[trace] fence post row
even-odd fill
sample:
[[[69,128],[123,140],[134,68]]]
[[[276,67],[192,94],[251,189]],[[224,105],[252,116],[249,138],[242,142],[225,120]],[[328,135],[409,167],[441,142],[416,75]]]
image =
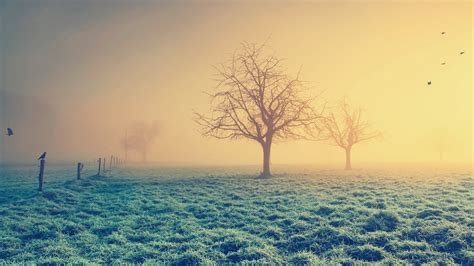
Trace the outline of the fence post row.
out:
[[[45,159],[43,158],[41,159],[40,160],[40,166],[38,178],[38,190],[43,192],[44,177]],[[105,170],[105,166],[106,160],[105,158],[99,158],[98,161],[98,169],[97,176],[101,176],[101,171]],[[119,158],[115,157],[112,154],[111,159],[111,160],[109,164],[109,168],[112,169],[112,167],[116,167],[121,161]],[[82,162],[78,162],[76,171],[77,175],[77,180],[80,180],[81,177],[81,173],[84,167],[84,165]]]
[[[42,192],[43,191],[44,177],[45,159],[41,157],[40,162],[40,166],[38,178],[38,190]],[[97,176],[101,176],[101,171],[105,170],[105,166],[106,160],[105,158],[98,158],[98,169]],[[109,164],[109,168],[112,169],[112,167],[117,167],[121,162],[120,158],[114,157],[112,154],[111,159],[111,160]],[[78,162],[76,171],[77,175],[77,180],[80,180],[81,176],[81,173],[84,167],[84,165],[82,162]]]

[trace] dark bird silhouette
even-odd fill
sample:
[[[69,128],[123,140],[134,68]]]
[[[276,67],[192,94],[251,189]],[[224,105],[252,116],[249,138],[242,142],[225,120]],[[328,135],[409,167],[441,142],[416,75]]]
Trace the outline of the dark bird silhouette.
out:
[[[442,31],[444,32],[441,32],[442,36],[443,35],[447,32]]]
[[[428,80],[427,85],[431,85],[431,83],[433,82],[429,81]]]
[[[13,132],[13,130],[11,128],[7,128],[7,135],[10,136],[14,135]]]
[[[444,62],[442,62],[441,65],[446,65],[446,63]]]
[[[464,54],[464,51],[461,51],[460,53],[461,55]]]
[[[43,152],[39,158],[37,159],[40,160],[44,160],[46,156],[46,152]]]

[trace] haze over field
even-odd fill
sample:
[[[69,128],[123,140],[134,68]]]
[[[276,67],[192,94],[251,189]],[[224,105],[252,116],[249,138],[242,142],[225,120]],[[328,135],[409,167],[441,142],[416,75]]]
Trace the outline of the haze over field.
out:
[[[205,112],[209,109],[208,96],[203,92],[212,92],[216,84],[214,65],[227,60],[243,41],[262,43],[267,41],[269,50],[285,60],[284,64],[290,74],[296,74],[302,65],[301,78],[305,80],[313,96],[322,92],[322,98],[331,104],[346,95],[354,105],[364,107],[367,119],[384,134],[384,139],[356,147],[353,152],[354,164],[362,162],[436,162],[440,160],[437,148],[441,140],[446,148],[442,161],[472,163],[473,136],[472,121],[472,22],[473,6],[471,2],[441,3],[424,2],[382,3],[363,2],[343,3],[319,2],[291,4],[287,3],[183,3],[142,1],[138,3],[103,1],[68,1],[64,3],[57,1],[0,1],[1,22],[0,35],[0,114],[2,135],[0,143],[0,160],[33,162],[41,151],[47,150],[50,161],[91,159],[104,154],[124,154],[118,142],[133,121],[159,121],[159,135],[150,147],[148,154],[149,161],[185,164],[259,164],[261,160],[260,146],[248,141],[221,141],[202,137],[192,119],[193,110]],[[290,141],[273,145],[272,164],[308,164],[344,162],[343,151],[322,142]],[[15,137],[7,139],[3,132],[8,126],[15,129]],[[139,155],[131,152],[132,160],[140,160]]]
[[[43,265],[86,264],[201,265],[205,264],[364,265],[474,265],[474,196],[472,55],[473,3],[466,1],[297,1],[41,0],[0,0],[0,203],[0,264],[38,264]]]

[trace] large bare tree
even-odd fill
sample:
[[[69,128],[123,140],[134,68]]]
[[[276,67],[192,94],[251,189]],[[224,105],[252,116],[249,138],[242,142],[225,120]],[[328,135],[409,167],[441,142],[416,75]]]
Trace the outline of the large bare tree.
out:
[[[141,154],[142,160],[145,163],[147,160],[147,155],[149,146],[154,139],[158,136],[158,123],[156,122],[149,123],[142,121],[138,121],[131,125],[126,134],[120,141],[121,146],[123,147],[126,153],[126,158],[129,150],[134,150]]]
[[[346,160],[345,169],[348,170],[352,169],[351,162],[351,150],[355,144],[370,140],[381,136],[381,133],[372,129],[367,121],[363,119],[363,113],[361,108],[353,109],[349,104],[346,99],[342,99],[336,107],[336,110],[329,111],[324,120],[324,126],[326,138],[334,145],[342,148],[345,150]]]
[[[265,45],[259,45],[243,43],[240,49],[234,53],[230,60],[216,67],[218,77],[217,92],[211,93],[211,114],[207,116],[196,112],[196,122],[201,126],[203,135],[223,139],[249,139],[257,142],[261,145],[263,152],[263,169],[261,176],[266,177],[271,175],[270,166],[270,157],[272,144],[279,140],[308,138],[312,137],[318,121],[323,116],[312,108],[314,98],[306,96],[303,84],[299,77],[299,73],[294,77],[289,76],[285,71],[282,65],[282,59],[264,53]]]

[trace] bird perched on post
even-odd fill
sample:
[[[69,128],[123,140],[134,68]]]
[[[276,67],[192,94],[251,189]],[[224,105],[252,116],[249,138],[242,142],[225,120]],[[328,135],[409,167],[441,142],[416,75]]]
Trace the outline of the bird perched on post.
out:
[[[14,134],[13,135],[13,130],[11,128],[7,128],[7,134],[5,135],[9,136],[13,136]]]
[[[46,156],[46,152],[43,152],[38,159],[39,160],[44,160]]]

